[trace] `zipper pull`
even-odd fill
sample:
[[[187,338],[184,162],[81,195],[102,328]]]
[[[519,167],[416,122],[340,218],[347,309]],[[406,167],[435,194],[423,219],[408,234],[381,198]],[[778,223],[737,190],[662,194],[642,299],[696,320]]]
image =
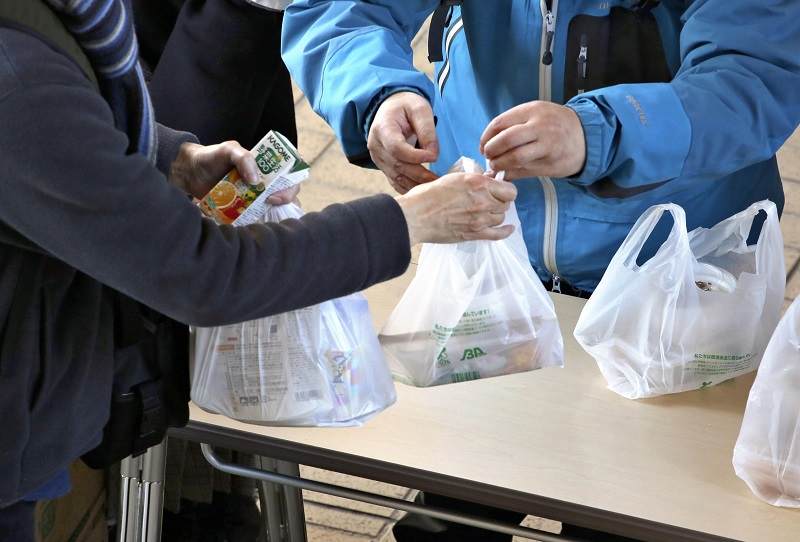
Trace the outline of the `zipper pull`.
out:
[[[582,34],[580,41],[580,51],[578,57],[578,61],[579,77],[586,79],[587,72],[588,58],[588,43],[586,34]]]
[[[548,10],[545,16],[545,27],[546,35],[545,52],[543,53],[542,62],[545,65],[551,65],[553,60],[552,52],[551,52],[555,28],[555,20],[552,11]]]
[[[559,293],[561,293],[561,285],[560,287],[561,280],[559,276],[554,274],[552,278],[552,292]]]

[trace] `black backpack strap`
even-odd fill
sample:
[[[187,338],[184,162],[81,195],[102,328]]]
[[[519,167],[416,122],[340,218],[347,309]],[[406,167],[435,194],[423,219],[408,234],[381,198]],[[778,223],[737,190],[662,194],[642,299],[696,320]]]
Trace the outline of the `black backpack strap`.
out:
[[[95,87],[99,88],[98,79],[91,64],[78,43],[59,18],[42,0],[1,0],[0,5],[0,25],[12,28],[16,27],[32,32],[49,44],[62,52],[79,66]]]
[[[180,427],[188,423],[190,392],[188,327],[172,320],[118,292],[111,291],[114,303],[115,325],[115,372],[109,419],[105,427],[100,445],[82,456],[82,461],[93,468],[103,468],[129,455],[138,455],[162,441],[169,427]]]
[[[462,4],[464,0],[441,0],[440,4],[434,12],[430,24],[428,40],[428,60],[431,62],[439,62],[444,60],[442,46],[445,28],[449,25],[453,7]]]

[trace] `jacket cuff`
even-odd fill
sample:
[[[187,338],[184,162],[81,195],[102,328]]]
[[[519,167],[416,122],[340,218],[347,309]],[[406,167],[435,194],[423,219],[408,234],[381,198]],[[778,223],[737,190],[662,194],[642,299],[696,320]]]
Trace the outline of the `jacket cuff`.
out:
[[[187,143],[200,143],[196,136],[190,133],[171,129],[157,122],[158,151],[157,149],[156,168],[168,177],[170,172],[171,165],[177,157],[179,151],[182,144]]]
[[[381,194],[359,199],[346,204],[359,218],[366,241],[369,261],[369,268],[365,283],[367,285],[391,279],[404,273],[408,267],[411,259],[411,249],[407,223],[401,208],[394,198],[386,194]]]
[[[384,88],[372,98],[366,110],[365,115],[364,125],[362,129],[364,137],[364,141],[367,141],[371,125],[378,110],[386,99],[395,94],[403,92],[412,92],[417,94],[430,101],[430,99],[421,89],[410,86],[396,86]]]
[[[613,158],[615,136],[617,129],[616,118],[613,114],[609,116],[605,115],[597,104],[590,99],[577,97],[566,104],[578,115],[582,125],[585,139],[586,159],[583,170],[574,176],[568,178],[567,180],[575,184],[586,186],[606,176]]]

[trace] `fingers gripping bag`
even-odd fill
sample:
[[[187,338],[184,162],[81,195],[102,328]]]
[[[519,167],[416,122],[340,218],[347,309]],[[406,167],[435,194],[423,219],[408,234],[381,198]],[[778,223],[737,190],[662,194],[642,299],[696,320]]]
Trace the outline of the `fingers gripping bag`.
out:
[[[380,339],[396,380],[419,387],[433,386],[527,371],[549,366],[563,366],[563,345],[553,303],[530,265],[515,209],[512,205],[505,219],[516,227],[511,237],[501,241],[471,241],[454,244],[425,244],[422,249],[416,275],[381,331]],[[469,172],[482,172],[473,160],[463,159],[453,167]]]
[[[775,506],[800,508],[800,300],[795,300],[781,320],[770,341],[750,392],[740,433],[734,449],[733,464],[736,473],[749,487],[757,497]]]
[[[359,425],[395,402],[396,396],[393,381],[374,331],[367,301],[361,294],[354,294],[317,305],[269,317],[233,325],[196,329],[191,398],[200,408],[245,422],[269,425],[311,426],[338,426]],[[266,208],[266,222],[275,222],[302,216],[302,209],[292,204]]]
[[[594,357],[610,389],[628,398],[634,399],[703,388],[752,371],[756,368],[779,318],[785,286],[782,237],[775,203],[762,201],[708,229],[700,227],[687,233],[685,212],[675,204],[656,205],[647,210],[635,224],[612,260],[597,288],[583,310],[575,330],[575,338],[587,352]],[[652,258],[640,265],[636,262],[641,250],[665,212],[671,214],[674,223],[667,239]],[[755,245],[746,244],[758,214],[766,217]]]

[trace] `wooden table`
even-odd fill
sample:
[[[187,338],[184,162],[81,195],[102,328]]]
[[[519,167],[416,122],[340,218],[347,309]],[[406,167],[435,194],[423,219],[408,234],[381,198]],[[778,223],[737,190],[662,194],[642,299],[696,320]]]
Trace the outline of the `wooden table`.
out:
[[[196,441],[410,487],[656,542],[739,540],[749,542],[800,542],[800,511],[776,508],[758,501],[735,475],[730,460],[753,375],[703,390],[633,402],[608,391],[594,361],[579,346],[571,335],[584,301],[553,294],[565,344],[566,367],[425,389],[398,385],[398,403],[362,427],[341,429],[264,427],[244,424],[192,407],[191,423],[174,434]],[[368,293],[376,321],[383,321],[404,289],[407,279],[372,288]]]

